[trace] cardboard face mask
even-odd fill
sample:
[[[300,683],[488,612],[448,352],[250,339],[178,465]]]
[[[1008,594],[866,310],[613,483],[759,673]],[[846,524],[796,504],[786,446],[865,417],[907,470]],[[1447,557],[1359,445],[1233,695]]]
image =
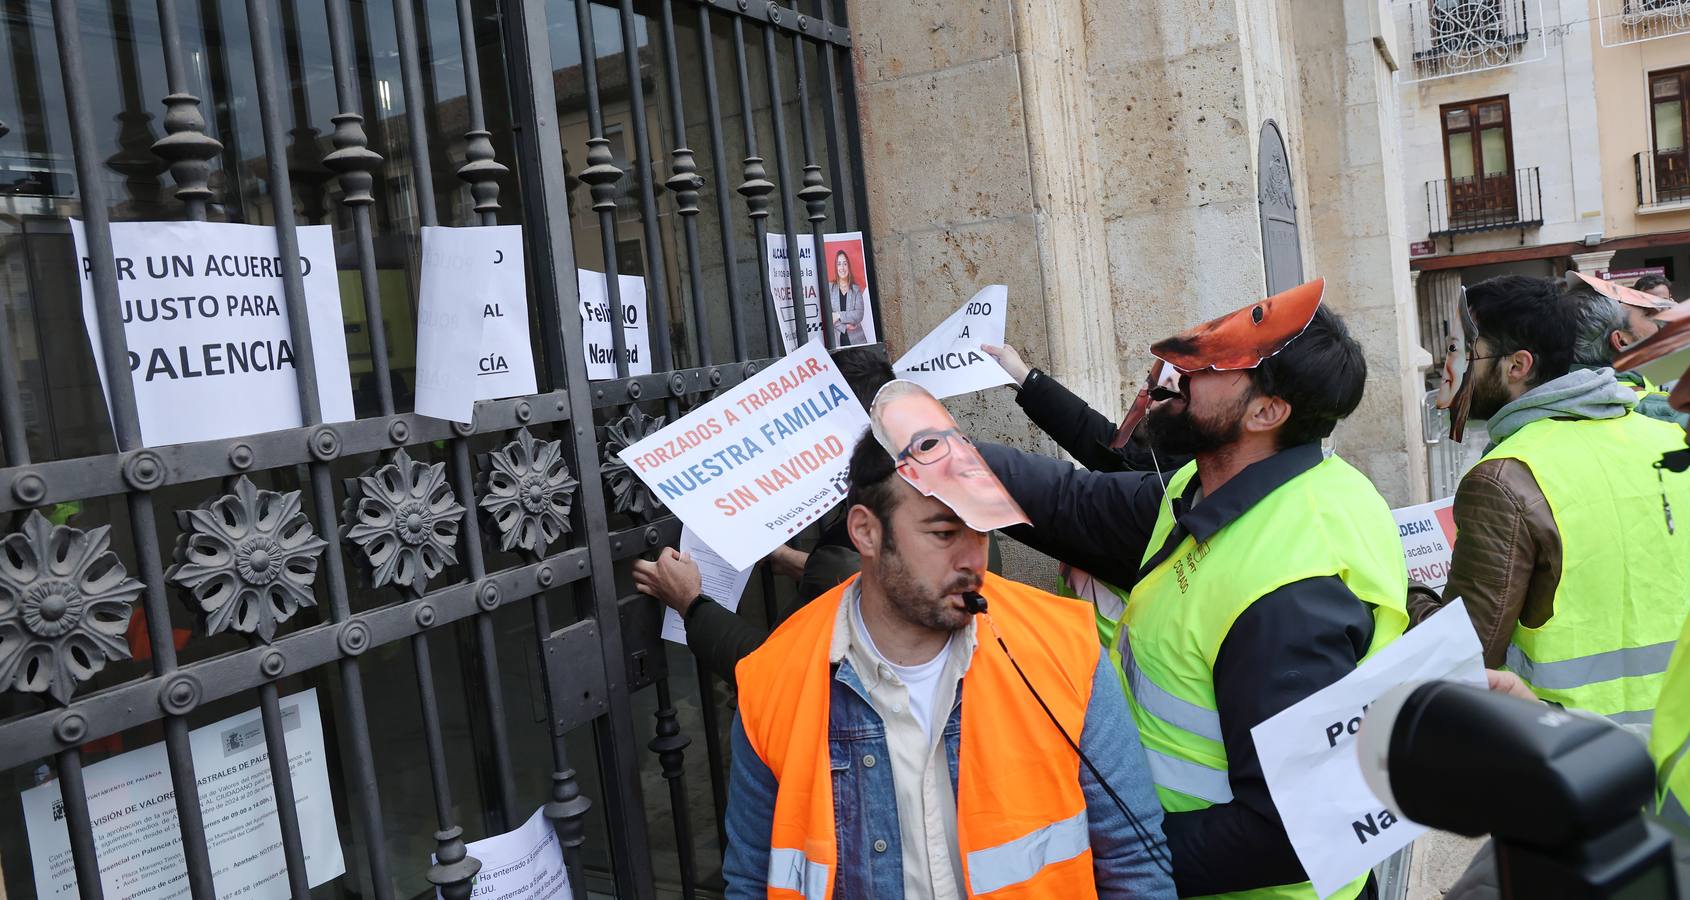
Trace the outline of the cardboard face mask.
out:
[[[1477,325],[1468,306],[1464,287],[1458,302],[1459,314],[1450,334],[1442,369],[1442,378],[1436,404],[1437,408],[1450,411],[1449,435],[1452,440],[1459,443],[1463,439],[1465,424],[1469,415],[1473,388],[1472,375],[1474,346],[1478,333]]]
[[[1622,304],[1648,310],[1652,315],[1674,307],[1673,301],[1645,293],[1607,280],[1594,277],[1577,270],[1573,270],[1569,272],[1602,295]]]
[[[1282,292],[1152,345],[1151,352],[1156,359],[1147,381],[1135,399],[1110,445],[1115,448],[1123,447],[1148,413],[1151,404],[1180,396],[1180,376],[1204,370],[1227,371],[1252,369],[1280,352],[1307,329],[1319,307],[1324,293],[1324,279],[1317,279]]]
[[[943,405],[918,383],[895,379],[881,388],[871,405],[870,420],[876,439],[896,461],[898,471],[905,481],[924,495],[941,500],[973,530],[983,532],[1018,524],[1030,524],[1025,514],[1002,485]]]

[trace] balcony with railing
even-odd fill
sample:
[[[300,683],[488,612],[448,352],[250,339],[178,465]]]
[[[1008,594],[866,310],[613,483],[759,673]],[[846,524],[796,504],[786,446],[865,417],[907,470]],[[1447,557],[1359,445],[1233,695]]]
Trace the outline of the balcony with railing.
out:
[[[1690,209],[1690,152],[1683,148],[1662,151],[1643,151],[1633,156],[1638,209],[1640,213],[1672,211]]]
[[[1395,4],[1398,30],[1407,42],[1411,64],[1401,75],[1410,83],[1499,68],[1542,58],[1543,49],[1541,0],[1402,0]]]
[[[1543,225],[1541,185],[1537,166],[1518,170],[1475,176],[1432,180],[1425,183],[1425,199],[1428,221],[1428,237],[1437,238],[1505,229],[1519,229],[1523,243],[1525,229]]]
[[[1598,0],[1598,17],[1602,46],[1609,47],[1690,33],[1690,0]]]

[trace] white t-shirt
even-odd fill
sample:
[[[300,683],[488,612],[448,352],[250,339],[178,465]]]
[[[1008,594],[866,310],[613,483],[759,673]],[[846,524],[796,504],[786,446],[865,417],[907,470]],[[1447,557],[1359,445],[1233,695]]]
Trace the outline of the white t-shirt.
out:
[[[928,661],[910,666],[903,666],[892,663],[875,645],[863,619],[859,603],[852,605],[856,628],[871,652],[890,669],[907,690],[910,712],[922,727],[929,742],[933,739],[934,723],[933,710],[940,679],[949,657],[952,643],[956,640],[954,633],[944,646]]]

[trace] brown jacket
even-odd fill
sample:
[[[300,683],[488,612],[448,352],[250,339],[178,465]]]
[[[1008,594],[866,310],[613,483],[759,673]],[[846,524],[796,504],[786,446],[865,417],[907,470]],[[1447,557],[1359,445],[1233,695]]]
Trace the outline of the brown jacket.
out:
[[[1457,529],[1450,576],[1442,597],[1463,599],[1481,640],[1488,668],[1501,667],[1516,623],[1538,628],[1550,619],[1563,561],[1560,536],[1547,502],[1528,466],[1518,459],[1506,458],[1482,461],[1463,478],[1455,496],[1453,514]],[[1440,608],[1444,601],[1428,588],[1413,586],[1408,602],[1411,622],[1416,624]]]

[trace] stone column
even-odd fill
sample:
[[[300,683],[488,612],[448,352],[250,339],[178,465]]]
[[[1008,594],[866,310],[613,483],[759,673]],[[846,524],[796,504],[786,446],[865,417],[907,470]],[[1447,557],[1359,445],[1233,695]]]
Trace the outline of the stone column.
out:
[[[1417,309],[1410,286],[1405,215],[1401,200],[1401,168],[1391,20],[1381,0],[1290,0],[1300,84],[1302,144],[1312,269],[1328,280],[1327,297],[1366,351],[1370,373],[1361,406],[1333,435],[1338,451],[1371,479],[1390,503],[1400,505],[1427,500],[1427,463],[1420,416],[1423,370],[1432,360],[1419,343]]]
[[[1588,252],[1571,254],[1573,266],[1579,271],[1589,275],[1600,275],[1610,268],[1611,261],[1616,254],[1616,251],[1592,251]]]

